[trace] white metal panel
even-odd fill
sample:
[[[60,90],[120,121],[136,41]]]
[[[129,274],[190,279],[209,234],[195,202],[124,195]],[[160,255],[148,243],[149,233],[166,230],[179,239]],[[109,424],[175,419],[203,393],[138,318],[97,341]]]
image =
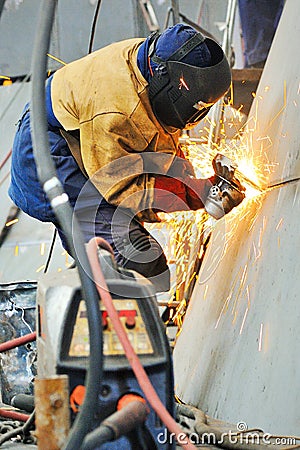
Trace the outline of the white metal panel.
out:
[[[200,408],[219,419],[233,423],[244,421],[250,427],[258,427],[275,434],[299,434],[300,426],[299,395],[300,375],[300,339],[299,335],[300,303],[299,257],[300,253],[299,224],[299,183],[293,183],[268,192],[241,206],[218,224],[213,234],[209,252],[206,256],[183,326],[175,347],[174,356],[176,394],[184,401]],[[285,7],[250,114],[249,126],[244,139],[254,157],[263,166],[269,164],[270,172],[265,171],[264,177],[269,184],[300,176],[300,138],[299,107],[300,55],[298,48],[300,2],[296,0],[287,0]],[[219,248],[223,248],[224,242],[225,238],[225,251],[220,258]]]

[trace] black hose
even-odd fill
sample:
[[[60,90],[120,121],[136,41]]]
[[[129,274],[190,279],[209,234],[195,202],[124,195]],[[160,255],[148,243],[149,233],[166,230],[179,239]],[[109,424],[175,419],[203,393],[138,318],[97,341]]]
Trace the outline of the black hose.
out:
[[[86,302],[87,314],[89,329],[90,348],[96,350],[90,355],[86,383],[86,393],[84,402],[71,430],[65,449],[72,450],[79,448],[85,436],[91,428],[93,413],[96,408],[100,383],[102,376],[103,359],[102,350],[103,343],[102,338],[102,324],[99,306],[99,297],[93,279],[90,264],[85,249],[84,242],[80,228],[67,197],[63,190],[62,186],[56,175],[55,165],[51,157],[48,138],[45,99],[45,82],[47,66],[47,53],[49,48],[51,31],[55,13],[56,1],[43,0],[41,4],[32,60],[32,78],[31,113],[33,141],[33,149],[37,167],[38,177],[48,197],[54,212],[66,237],[68,246],[76,263],[81,281],[83,296]],[[76,252],[73,238],[74,234],[76,241]]]
[[[51,259],[53,254],[54,248],[55,243],[58,232],[57,233],[57,228],[55,228],[54,231],[51,244],[50,247],[49,252],[45,266],[44,271],[44,273],[47,273],[50,263]]]
[[[89,54],[92,52],[95,34],[97,21],[98,21],[98,17],[102,0],[98,0],[96,7],[92,24],[89,42],[88,53]]]
[[[100,425],[100,426],[86,436],[82,445],[81,450],[92,450],[96,448],[98,448],[103,444],[107,442],[113,441],[115,438],[115,434],[112,428],[111,428],[107,426]]]
[[[86,436],[82,445],[81,450],[92,450],[99,447],[102,444],[106,442],[115,440],[122,436],[126,435],[140,426],[146,421],[149,411],[145,401],[133,400],[121,409],[117,411],[103,421],[100,426]]]

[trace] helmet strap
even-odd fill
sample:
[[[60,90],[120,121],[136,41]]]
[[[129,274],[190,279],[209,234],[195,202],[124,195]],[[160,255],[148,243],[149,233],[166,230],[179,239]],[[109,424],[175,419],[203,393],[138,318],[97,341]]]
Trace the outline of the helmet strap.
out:
[[[204,42],[205,38],[201,33],[198,33],[193,36],[187,41],[168,58],[167,61],[180,61],[196,47],[201,43]],[[156,43],[161,34],[155,33],[149,47],[149,56],[152,61],[157,64],[165,64],[165,61],[159,57],[155,54],[155,49]]]

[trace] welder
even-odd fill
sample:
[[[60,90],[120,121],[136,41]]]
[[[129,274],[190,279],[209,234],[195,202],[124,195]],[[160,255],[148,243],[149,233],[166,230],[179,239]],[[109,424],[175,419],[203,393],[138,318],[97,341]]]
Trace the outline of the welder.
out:
[[[51,153],[55,161],[58,176],[68,196],[87,242],[96,235],[108,241],[114,249],[116,260],[119,265],[135,270],[150,279],[158,291],[167,291],[170,285],[170,274],[162,248],[143,226],[144,222],[159,222],[158,213],[203,208],[214,178],[206,179],[196,179],[191,163],[185,159],[179,141],[182,130],[192,127],[205,117],[214,103],[224,95],[231,83],[231,71],[224,53],[218,44],[186,24],[177,24],[161,33],[153,33],[147,38],[134,38],[111,44],[63,67],[50,76],[46,83],[46,105]],[[13,146],[11,178],[9,193],[16,205],[29,215],[43,221],[53,222],[57,228],[65,248],[66,244],[64,235],[39,182],[33,155],[30,127],[30,105],[27,104],[20,119]],[[238,189],[232,191],[225,213],[241,202],[244,196]],[[222,165],[218,165],[217,175],[224,176]]]

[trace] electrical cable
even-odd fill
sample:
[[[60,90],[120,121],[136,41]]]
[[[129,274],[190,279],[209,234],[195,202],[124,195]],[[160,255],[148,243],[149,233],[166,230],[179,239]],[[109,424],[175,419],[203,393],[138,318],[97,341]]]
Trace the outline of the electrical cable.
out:
[[[136,399],[134,399],[128,403],[123,407],[102,421],[99,427],[95,429],[85,437],[81,450],[92,450],[99,447],[104,443],[115,440],[122,436],[126,435],[140,425],[144,423],[149,412],[148,408],[144,399],[136,397]]]
[[[82,287],[82,294],[86,304],[87,315],[89,331],[90,347],[97,350],[90,355],[86,379],[86,392],[85,399],[80,412],[76,418],[65,445],[65,450],[73,450],[80,447],[85,435],[89,432],[92,425],[93,417],[91,413],[96,410],[100,385],[103,374],[103,356],[102,323],[99,305],[99,298],[97,290],[93,281],[91,267],[85,249],[83,237],[76,217],[60,182],[57,177],[55,165],[50,153],[46,112],[45,89],[45,81],[47,69],[47,55],[50,43],[50,38],[55,11],[57,1],[42,0],[40,6],[39,19],[35,39],[32,60],[32,68],[31,121],[34,157],[36,162],[38,177],[48,198],[59,223],[64,232],[72,256],[75,260]],[[76,238],[76,249],[74,240]]]
[[[93,20],[92,25],[89,42],[88,53],[89,54],[92,52],[94,40],[96,28],[98,17],[102,0],[98,0],[95,11]]]
[[[47,272],[49,267],[50,263],[53,253],[55,243],[58,232],[57,233],[57,228],[55,228],[54,231],[51,244],[49,251],[48,257],[45,265],[44,272],[45,273]]]
[[[102,243],[104,239],[97,237],[91,239],[87,245],[87,251],[97,288],[102,301],[112,322],[114,328],[122,345],[127,358],[131,366],[137,380],[149,403],[158,416],[166,426],[171,433],[177,438],[180,434],[179,444],[189,450],[195,450],[195,446],[189,442],[188,438],[186,435],[186,443],[181,442],[185,439],[181,439],[183,434],[182,430],[167,410],[158,396],[141,363],[132,346],[120,320],[118,313],[115,308],[113,302],[100,266],[97,251],[98,245]]]

